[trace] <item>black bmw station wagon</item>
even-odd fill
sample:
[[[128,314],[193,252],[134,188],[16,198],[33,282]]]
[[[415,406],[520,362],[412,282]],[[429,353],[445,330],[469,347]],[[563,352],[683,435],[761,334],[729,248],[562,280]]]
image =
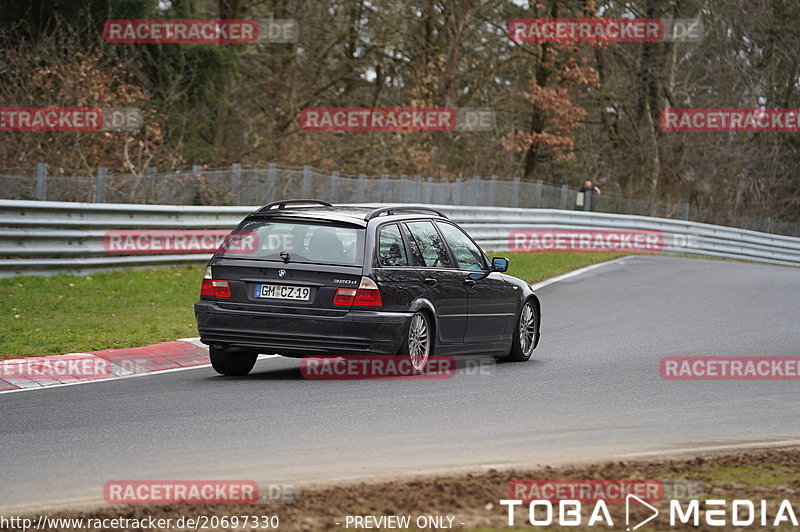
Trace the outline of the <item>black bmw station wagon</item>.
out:
[[[489,354],[512,361],[528,361],[540,338],[541,302],[525,281],[505,274],[509,260],[498,256],[489,261],[483,251],[462,229],[437,210],[422,206],[369,207],[337,206],[319,200],[289,200],[268,204],[243,219],[234,233],[252,235],[257,243],[252,250],[223,246],[208,262],[195,312],[201,341],[209,346],[212,368],[224,375],[245,375],[252,369],[259,354],[276,354],[292,357],[331,355],[397,355],[409,357],[414,370],[423,371],[430,355]]]

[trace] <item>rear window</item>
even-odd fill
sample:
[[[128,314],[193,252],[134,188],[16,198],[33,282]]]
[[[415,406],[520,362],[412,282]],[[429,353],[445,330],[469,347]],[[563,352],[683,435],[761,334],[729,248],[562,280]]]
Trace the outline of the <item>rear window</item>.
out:
[[[281,253],[289,253],[289,262],[328,264],[362,265],[364,234],[364,229],[339,225],[263,220],[256,219],[243,222],[236,230],[240,232],[255,235],[255,249],[244,252],[228,251],[223,254],[227,257],[257,259],[282,261]]]

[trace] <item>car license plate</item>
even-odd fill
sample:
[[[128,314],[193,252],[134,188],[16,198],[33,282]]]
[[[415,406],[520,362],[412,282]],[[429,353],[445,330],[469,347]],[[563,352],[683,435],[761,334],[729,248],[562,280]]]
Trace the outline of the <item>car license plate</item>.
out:
[[[255,298],[265,298],[306,301],[310,300],[310,295],[311,289],[308,287],[304,287],[285,285],[256,284]]]

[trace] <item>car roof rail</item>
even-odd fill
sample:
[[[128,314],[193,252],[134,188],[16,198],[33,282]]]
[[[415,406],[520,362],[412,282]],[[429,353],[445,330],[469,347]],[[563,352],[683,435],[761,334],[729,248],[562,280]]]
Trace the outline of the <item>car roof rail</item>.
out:
[[[418,211],[435,213],[437,215],[443,218],[447,219],[446,215],[440,211],[429,207],[421,206],[393,206],[389,207],[384,207],[376,209],[367,214],[364,219],[368,221],[379,216],[384,213],[391,215],[398,211],[419,212]]]
[[[262,213],[271,210],[276,206],[278,211],[286,208],[286,205],[305,204],[315,204],[325,206],[332,206],[332,204],[328,202],[314,199],[294,199],[290,200],[284,200],[267,204],[258,209],[255,213]]]

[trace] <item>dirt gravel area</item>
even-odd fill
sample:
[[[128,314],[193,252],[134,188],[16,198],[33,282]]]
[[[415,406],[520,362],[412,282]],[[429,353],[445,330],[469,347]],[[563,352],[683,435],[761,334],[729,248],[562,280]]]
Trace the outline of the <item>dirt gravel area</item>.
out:
[[[688,483],[696,489],[701,485],[700,505],[706,499],[747,499],[755,502],[756,520],[751,526],[733,527],[729,506],[726,527],[709,526],[700,512],[701,524],[694,530],[798,530],[788,518],[776,527],[773,522],[781,500],[789,500],[796,513],[800,515],[800,448],[777,449],[707,455],[661,460],[608,462],[588,465],[530,470],[490,470],[484,473],[426,477],[394,481],[355,483],[304,489],[294,504],[245,505],[216,505],[114,506],[90,512],[63,512],[48,515],[52,518],[90,518],[94,519],[131,518],[135,519],[172,518],[203,516],[279,516],[278,530],[299,531],[337,530],[395,530],[404,527],[401,522],[364,522],[357,528],[352,516],[409,516],[411,525],[406,528],[474,529],[487,530],[508,529],[508,508],[499,501],[509,498],[509,482],[522,479],[654,479],[671,486]],[[595,504],[592,500],[583,504],[582,526],[568,528],[572,530],[625,529],[625,503],[609,503],[608,508],[614,526],[601,522],[589,528],[586,523]],[[558,502],[553,502],[555,526],[534,526],[530,524],[527,502],[515,511],[515,528],[544,530],[567,529],[558,525]],[[689,529],[688,524],[669,527],[669,504],[666,499],[652,505],[661,511],[654,520],[637,530]],[[215,523],[209,518],[207,530],[264,530],[265,519],[257,529],[252,523]],[[646,519],[653,511],[635,502],[631,504],[631,526]],[[85,528],[81,530],[185,530],[194,528],[173,526],[169,528],[128,527],[124,528]],[[767,526],[761,527],[760,500],[767,500]],[[47,530],[58,531],[77,529],[51,525]],[[427,516],[441,516],[442,522],[427,521]],[[539,507],[534,516],[543,519],[545,510]],[[18,531],[22,528],[5,527],[2,531]]]

